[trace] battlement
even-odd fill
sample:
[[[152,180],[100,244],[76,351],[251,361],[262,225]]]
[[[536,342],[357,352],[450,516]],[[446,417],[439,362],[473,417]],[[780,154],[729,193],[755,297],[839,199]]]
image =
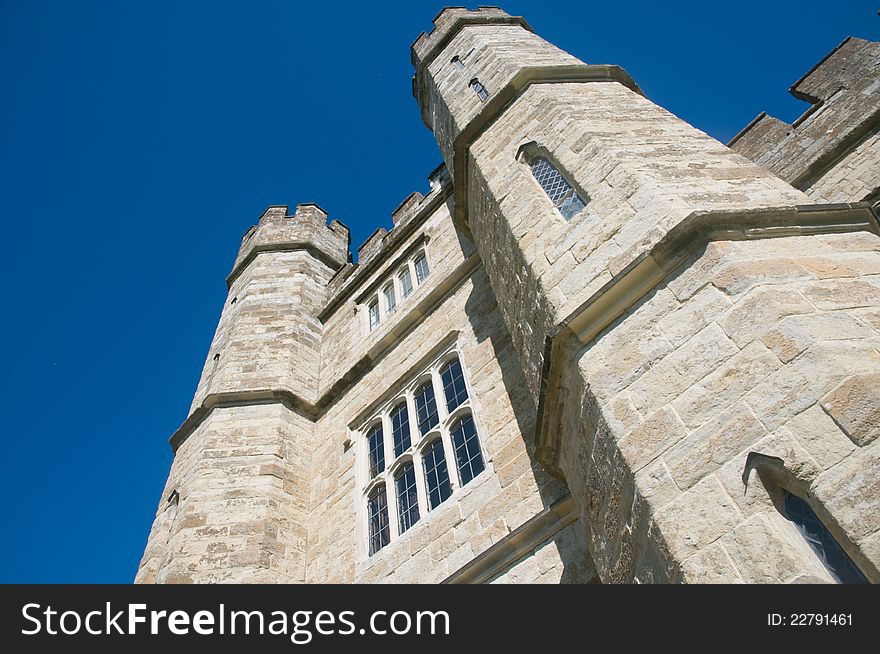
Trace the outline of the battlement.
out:
[[[270,205],[261,216],[257,225],[253,226],[245,233],[232,271],[226,281],[230,285],[259,252],[273,250],[307,249],[315,256],[333,269],[339,269],[349,261],[350,232],[347,226],[337,220],[327,221],[327,213],[315,203],[303,203],[297,205],[294,215],[288,215],[288,205]]]
[[[880,122],[880,43],[849,37],[794,84],[789,90],[792,95],[813,105],[799,118],[790,124],[762,112],[729,142],[729,147],[767,168],[796,187],[805,189],[876,128]]]
[[[518,16],[511,16],[498,7],[492,6],[480,6],[475,10],[457,7],[444,7],[433,19],[434,29],[428,33],[422,32],[413,43],[411,49],[411,61],[416,70],[429,63],[435,57],[462,26],[466,24],[503,24],[518,25],[532,31],[525,19]]]

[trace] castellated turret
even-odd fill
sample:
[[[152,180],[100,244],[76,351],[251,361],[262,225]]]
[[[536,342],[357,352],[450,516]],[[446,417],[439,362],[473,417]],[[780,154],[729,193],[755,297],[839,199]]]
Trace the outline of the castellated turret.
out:
[[[880,582],[880,270],[878,101],[880,44],[849,39],[794,87],[813,107],[790,126],[762,115],[727,147],[652,102],[620,66],[585,63],[535,35],[525,20],[493,7],[443,9],[412,46],[413,92],[445,162],[431,174],[428,194],[411,193],[349,260],[348,230],[312,204],[269,208],[243,239],[228,282],[229,292],[189,414],[171,439],[175,457],[137,577],[142,582],[683,582]]]
[[[304,582],[308,461],[321,356],[321,325],[317,317],[324,304],[328,280],[348,262],[349,232],[338,220],[327,223],[327,214],[315,204],[300,204],[292,217],[285,206],[268,207],[256,225],[246,232],[227,282],[229,291],[187,420],[171,438],[175,459],[137,581],[194,582],[233,580],[255,582]]]

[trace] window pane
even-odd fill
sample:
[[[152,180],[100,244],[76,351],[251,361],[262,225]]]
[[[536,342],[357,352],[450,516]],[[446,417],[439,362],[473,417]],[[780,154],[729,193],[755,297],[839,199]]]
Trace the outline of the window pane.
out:
[[[393,285],[387,285],[383,290],[383,294],[385,298],[386,306],[386,311],[389,313],[393,311],[396,306],[396,299]]]
[[[377,327],[380,321],[379,307],[378,300],[373,300],[375,301],[371,302],[368,309],[369,313],[369,323],[371,331]]]
[[[400,279],[402,297],[406,297],[412,292],[413,288],[412,280],[410,272],[408,268],[404,268],[399,274],[399,281]]]
[[[437,439],[428,447],[423,456],[429,503],[431,509],[435,508],[452,494],[445,457],[441,440]]]
[[[468,398],[461,366],[457,359],[450,362],[443,367],[440,372],[447,404],[448,411],[451,412]]]
[[[451,431],[461,484],[465,485],[484,469],[484,464],[474,423],[471,416],[467,416],[456,422]]]
[[[408,462],[400,471],[395,478],[395,483],[396,489],[399,520],[399,533],[403,533],[420,519],[419,513],[414,466],[412,462]]]
[[[563,216],[569,220],[579,213],[586,205],[577,193],[572,193],[560,204],[559,209]]]
[[[368,501],[369,541],[369,555],[373,554],[389,543],[390,539],[390,533],[386,492],[383,485],[372,492]]]
[[[409,420],[407,406],[403,403],[393,409],[391,413],[393,444],[395,457],[399,456],[404,452],[410,448],[411,442]]]
[[[855,584],[864,584],[869,582],[855,565],[810,507],[803,499],[785,491],[785,510],[788,518],[792,521],[838,583]]]
[[[451,61],[454,66],[459,70],[464,70],[465,66],[458,56],[454,56]]]
[[[530,163],[531,170],[535,178],[546,193],[551,201],[560,211],[566,219],[570,219],[579,213],[586,205],[585,201],[579,196],[556,168],[547,158],[540,156],[535,156]]]
[[[415,396],[415,400],[417,412],[418,427],[421,434],[425,434],[438,424],[439,420],[434,391],[431,382],[426,382],[417,392]]]
[[[417,281],[420,285],[429,274],[429,270],[426,258],[424,254],[420,254],[415,260],[414,263]]]
[[[479,97],[481,101],[485,101],[488,97],[488,93],[483,84],[476,79],[473,79],[470,84],[471,87]]]
[[[385,467],[383,433],[381,424],[378,424],[368,431],[370,475],[371,478],[384,471]]]

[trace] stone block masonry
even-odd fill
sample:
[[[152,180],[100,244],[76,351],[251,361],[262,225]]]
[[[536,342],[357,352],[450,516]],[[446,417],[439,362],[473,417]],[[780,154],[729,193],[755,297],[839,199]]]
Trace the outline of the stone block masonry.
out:
[[[170,440],[176,454],[135,581],[146,583],[276,582],[283,583],[752,583],[835,582],[841,570],[811,547],[786,505],[797,497],[866,580],[880,582],[880,240],[877,219],[879,44],[853,38],[845,41],[792,88],[813,107],[791,126],[762,114],[726,147],[650,101],[620,67],[584,63],[536,36],[525,20],[493,7],[444,9],[412,46],[414,96],[444,158],[425,193],[411,193],[350,259],[348,229],[314,204],[269,207],[244,237],[227,282],[229,291],[188,416]],[[421,512],[417,522],[369,547],[368,499],[384,480],[371,473],[365,425],[423,383],[428,366],[453,350],[462,367],[461,378],[483,466],[434,507],[425,503],[424,470],[414,471]],[[386,496],[390,512],[397,506],[396,476],[441,432],[418,432],[414,412],[409,426],[414,448],[388,455]],[[562,195],[583,203],[572,213],[559,210]],[[449,450],[449,471],[461,464],[461,452]],[[536,156],[548,178],[532,174]],[[436,401],[447,407],[441,383]]]

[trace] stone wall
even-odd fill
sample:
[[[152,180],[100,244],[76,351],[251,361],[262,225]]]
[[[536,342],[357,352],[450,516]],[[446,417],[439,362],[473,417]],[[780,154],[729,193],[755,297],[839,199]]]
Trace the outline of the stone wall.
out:
[[[792,87],[790,93],[812,105],[803,116],[791,125],[765,114],[760,115],[729,143],[732,148],[772,171],[817,201],[838,202],[854,202],[868,199],[880,189],[880,150],[877,133],[880,122],[880,43],[849,37]]]
[[[390,262],[400,252],[429,236],[426,247],[432,267],[431,275],[379,330],[370,334],[361,329],[352,306],[341,306],[326,322],[326,341],[337,345],[327,350],[325,371],[339,373],[381,341],[388,343],[359,380],[336,397],[315,426],[315,448],[310,457],[312,464],[307,580],[311,582],[440,582],[563,495],[565,488],[533,462],[534,408],[491,289],[468,240],[456,231],[445,202],[416,230],[394,250],[381,253]],[[356,507],[365,500],[356,478],[358,444],[344,445],[357,418],[401,387],[443,341],[455,339],[473,392],[474,416],[488,457],[487,470],[373,556],[367,557],[362,533],[359,537]],[[565,580],[576,581],[593,569],[582,541],[564,541],[570,567]],[[396,268],[382,267],[358,284],[367,289]],[[553,572],[562,578],[562,565],[556,562]],[[340,348],[337,337],[347,344]]]
[[[305,581],[306,507],[310,461],[306,444],[312,428],[312,422],[279,403],[218,408],[207,416],[177,450],[144,556],[135,579],[136,583],[301,583]]]
[[[876,429],[866,427],[877,404],[872,385],[880,365],[878,322],[880,296],[880,237],[865,233],[712,243],[664,284],[655,289],[587,346],[570,352],[579,363],[567,373],[565,383],[584,399],[565,411],[566,436],[561,465],[573,493],[588,498],[581,517],[599,573],[605,581],[669,581],[778,582],[830,578],[814,554],[779,512],[779,490],[784,488],[805,496],[862,570],[877,580],[880,536]],[[785,470],[774,484],[752,471],[747,488],[742,479],[749,452],[782,458]]]

